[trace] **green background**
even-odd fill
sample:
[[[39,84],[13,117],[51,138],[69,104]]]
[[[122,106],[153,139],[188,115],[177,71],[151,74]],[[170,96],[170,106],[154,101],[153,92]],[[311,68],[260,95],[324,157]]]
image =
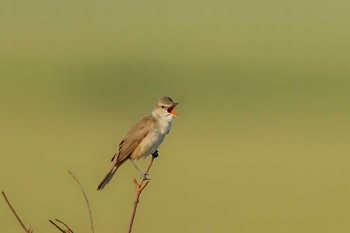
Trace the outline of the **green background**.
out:
[[[67,171],[71,170],[80,179],[90,199],[94,216],[96,232],[125,232],[132,204],[134,189],[131,178],[138,174],[129,162],[122,166],[113,180],[101,193],[96,188],[110,165],[109,161],[129,127],[150,110],[159,96],[168,95],[180,103],[176,110],[181,119],[174,121],[172,130],[159,150],[160,154],[150,173],[153,180],[142,195],[134,226],[134,232],[164,232],[311,233],[350,232],[350,144],[349,102],[350,98],[350,2],[342,0],[302,1],[273,0],[203,1],[134,0],[96,1],[1,0],[0,5],[0,131],[0,188],[5,191],[25,222],[34,226],[36,232],[57,232],[47,220],[57,218],[67,222],[75,232],[89,232],[88,214],[81,192]],[[18,232],[22,230],[2,199],[0,205],[0,232]],[[140,166],[146,167],[146,161],[140,161]]]

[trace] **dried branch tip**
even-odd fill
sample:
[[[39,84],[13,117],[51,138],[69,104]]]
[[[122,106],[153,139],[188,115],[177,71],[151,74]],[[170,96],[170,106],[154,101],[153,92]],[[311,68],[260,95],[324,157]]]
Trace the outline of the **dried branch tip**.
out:
[[[53,221],[51,220],[48,221],[53,225],[59,230],[63,233],[73,233],[73,232],[69,226],[62,221],[57,219],[54,220],[61,224],[65,226],[67,228],[64,230]]]

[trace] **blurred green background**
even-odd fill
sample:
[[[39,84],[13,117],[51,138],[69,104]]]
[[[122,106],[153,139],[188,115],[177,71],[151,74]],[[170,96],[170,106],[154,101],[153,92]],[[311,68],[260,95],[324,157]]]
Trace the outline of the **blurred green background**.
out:
[[[1,140],[0,188],[5,191],[25,222],[34,226],[36,232],[58,232],[49,224],[48,219],[58,218],[70,225],[75,232],[89,232],[88,216],[83,198],[78,187],[66,170],[72,170],[84,186],[91,202],[97,232],[125,232],[132,204],[134,188],[131,177],[138,175],[130,163],[126,163],[105,190],[97,192],[96,187],[110,165],[109,161],[129,127],[143,115],[149,112],[157,98],[166,94],[181,103],[176,110],[181,119],[174,121],[172,130],[159,150],[160,155],[151,171],[152,182],[142,195],[134,226],[134,232],[237,232],[241,233],[350,232],[350,157],[349,93],[350,89],[350,2],[345,0],[273,1],[227,1],[167,1],[163,0],[133,1],[88,1],[0,0],[0,89],[1,107],[0,112]],[[0,227],[2,232],[20,232],[20,227],[2,199],[0,205]],[[140,166],[144,168],[147,161],[140,161]]]

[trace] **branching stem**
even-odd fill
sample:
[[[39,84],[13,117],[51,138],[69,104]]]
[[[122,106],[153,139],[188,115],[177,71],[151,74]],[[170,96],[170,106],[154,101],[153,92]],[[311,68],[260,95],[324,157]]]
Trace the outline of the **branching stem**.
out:
[[[134,220],[136,213],[137,207],[139,202],[140,196],[142,192],[147,186],[149,184],[149,180],[145,177],[142,178],[140,182],[136,182],[138,181],[133,177],[133,181],[135,185],[135,196],[132,210],[128,227],[127,232],[127,233],[131,233]],[[148,174],[149,171],[153,163],[153,161],[155,157],[153,155],[145,173]]]

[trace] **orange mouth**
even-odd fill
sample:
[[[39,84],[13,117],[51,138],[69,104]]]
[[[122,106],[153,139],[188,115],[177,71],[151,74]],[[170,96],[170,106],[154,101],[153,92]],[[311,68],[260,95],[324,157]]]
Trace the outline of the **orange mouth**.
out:
[[[174,111],[175,106],[179,103],[174,103],[174,105],[170,106],[167,110],[169,113],[175,117],[179,118]]]

